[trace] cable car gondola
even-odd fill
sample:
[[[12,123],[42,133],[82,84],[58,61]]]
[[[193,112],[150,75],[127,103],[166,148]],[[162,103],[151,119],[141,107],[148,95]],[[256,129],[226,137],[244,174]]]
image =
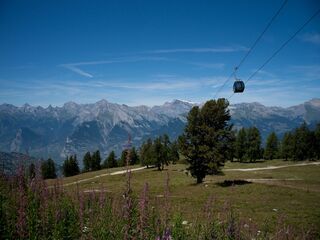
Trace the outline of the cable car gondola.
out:
[[[233,92],[236,93],[242,93],[244,90],[245,89],[245,85],[243,81],[242,81],[236,77],[236,73],[238,69],[238,67],[235,67],[234,74],[235,81],[233,85]]]
[[[239,79],[236,79],[236,80],[233,85],[233,92],[236,93],[242,93],[244,91],[245,87],[245,86],[244,82]]]

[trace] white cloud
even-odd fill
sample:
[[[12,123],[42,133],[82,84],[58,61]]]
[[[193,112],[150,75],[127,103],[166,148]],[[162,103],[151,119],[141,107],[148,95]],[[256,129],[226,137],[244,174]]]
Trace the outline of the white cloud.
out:
[[[275,78],[276,76],[275,74],[265,70],[259,70],[256,76],[256,77],[261,76],[271,78]],[[252,73],[253,73],[258,70],[256,69],[254,69],[253,71],[252,69]]]
[[[60,64],[59,66],[67,69],[84,77],[93,78],[93,74],[83,70],[81,67],[82,66],[98,65],[105,64],[126,63],[144,61],[166,61],[177,62],[196,66],[204,68],[209,68],[220,69],[224,68],[225,64],[221,63],[213,63],[195,62],[187,61],[176,59],[172,59],[163,57],[143,56],[127,56],[125,57],[116,58],[109,60],[91,61],[87,61],[71,63]],[[185,48],[165,49],[161,49],[142,52],[139,52],[139,54],[147,55],[148,54],[157,54],[180,53],[227,53],[243,51],[248,51],[248,48],[241,46],[232,46],[230,47],[206,48]]]
[[[225,53],[232,52],[247,51],[248,49],[248,48],[241,46],[237,46],[239,47],[229,47],[211,48],[185,48],[167,49],[160,49],[148,51],[147,53]]]
[[[223,69],[225,66],[225,64],[221,63],[212,63],[196,62],[185,62],[185,63],[200,67],[201,68],[206,68],[219,69]]]
[[[136,81],[134,82],[130,80],[126,81],[122,80],[101,80],[79,81],[69,80],[59,81],[40,81],[35,80],[31,83],[15,82],[15,85],[11,82],[10,86],[4,86],[7,90],[14,89],[14,92],[10,92],[10,96],[15,96],[21,93],[25,94],[28,93],[32,93],[32,95],[53,95],[76,96],[80,94],[83,94],[87,96],[91,95],[95,95],[99,92],[117,92],[119,95],[124,94],[128,96],[138,92],[141,98],[141,92],[163,97],[167,94],[173,95],[177,93],[199,91],[202,89],[214,89],[220,86],[225,79],[224,77],[215,76],[199,78],[192,78],[169,75],[168,76],[159,74],[161,75],[155,76],[149,80]],[[0,96],[6,92],[0,92]]]
[[[128,63],[138,62],[145,61],[165,61],[174,62],[191,65],[197,66],[203,68],[207,68],[220,69],[224,68],[225,64],[221,63],[214,63],[194,62],[181,60],[177,59],[173,59],[164,57],[160,57],[140,56],[134,56],[130,57],[126,57],[118,58],[110,60],[92,61],[79,62],[73,63],[60,64],[59,67],[62,67],[72,71],[73,72],[85,77],[93,78],[94,76],[90,73],[87,72],[80,68],[82,66],[98,65],[105,64]],[[201,50],[205,51],[205,48]]]
[[[94,76],[92,75],[89,73],[88,73],[77,67],[76,66],[78,65],[67,64],[63,64],[65,65],[60,65],[63,66],[65,68],[70,70],[82,76],[88,77],[91,78]]]
[[[90,65],[110,64],[117,63],[134,62],[143,61],[161,61],[168,60],[167,58],[163,57],[158,57],[140,56],[130,56],[132,57],[127,57],[115,58],[110,60],[92,61],[79,62],[73,63],[63,64],[60,66],[67,65],[79,66]]]
[[[105,64],[124,63],[134,62],[145,61],[170,61],[166,58],[162,57],[143,57],[137,56],[139,57],[128,57],[118,58],[110,60],[92,61],[81,62],[71,63],[61,64],[58,66],[63,67],[76,73],[82,76],[93,78],[93,75],[81,69],[79,66],[98,65]]]
[[[308,42],[318,45],[320,45],[320,33],[308,33],[304,34],[301,38],[302,41]]]
[[[300,79],[301,80],[307,81],[320,80],[320,65],[314,64],[316,65],[298,65],[290,66],[289,68],[289,72],[296,74],[294,75],[300,74],[298,75]]]
[[[216,76],[211,77],[197,78],[177,77],[169,75],[168,77],[160,75],[161,77],[156,76],[156,78],[148,81],[141,81],[137,82],[127,81],[101,81],[103,80],[97,81],[93,81],[84,83],[82,82],[76,82],[75,84],[79,86],[94,87],[123,88],[121,89],[134,90],[148,91],[169,90],[177,91],[186,90],[190,90],[198,88],[205,87],[216,88],[220,86],[225,79],[224,77],[214,77]]]

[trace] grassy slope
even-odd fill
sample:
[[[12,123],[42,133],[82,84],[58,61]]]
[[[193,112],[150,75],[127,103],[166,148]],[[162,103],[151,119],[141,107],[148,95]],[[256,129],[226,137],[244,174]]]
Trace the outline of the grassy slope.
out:
[[[193,217],[197,214],[201,212],[209,196],[213,196],[215,200],[216,211],[220,211],[227,200],[237,211],[241,217],[250,218],[254,221],[261,223],[266,219],[271,220],[273,226],[275,225],[278,217],[284,215],[287,221],[295,226],[306,227],[313,225],[316,229],[320,229],[320,165],[293,167],[269,170],[246,172],[231,172],[227,171],[218,176],[208,176],[205,180],[205,184],[195,185],[195,179],[187,175],[182,171],[187,167],[182,164],[168,166],[164,171],[160,172],[154,169],[147,169],[132,173],[132,186],[135,193],[139,193],[145,182],[148,182],[151,194],[157,202],[161,204],[166,177],[168,171],[170,178],[170,182],[171,206],[172,210],[182,212],[184,218],[192,222]],[[99,189],[103,188],[116,195],[123,193],[126,179],[124,174],[120,175],[108,176],[97,178],[94,181],[80,182],[79,187],[86,190],[91,189]],[[228,187],[223,187],[216,183],[226,180],[243,179],[295,179],[297,180],[279,180],[268,182],[270,184],[260,183],[253,183]],[[260,167],[292,164],[292,162],[286,162],[278,160],[274,161],[250,164],[226,163],[225,169],[236,168],[243,168]],[[77,180],[102,174],[109,172],[121,170],[121,168],[105,170],[95,172],[82,174],[77,176],[63,179],[63,183],[69,183]],[[75,187],[75,185],[67,187],[70,189]]]

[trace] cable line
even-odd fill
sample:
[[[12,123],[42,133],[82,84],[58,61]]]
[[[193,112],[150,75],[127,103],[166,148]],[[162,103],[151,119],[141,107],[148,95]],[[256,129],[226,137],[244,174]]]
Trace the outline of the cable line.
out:
[[[214,97],[215,99],[218,94],[230,80],[235,73],[243,63],[255,47],[262,37],[272,24],[281,11],[284,7],[288,1],[289,0],[284,0],[284,1],[278,10],[273,16],[269,22],[250,48],[240,62],[235,68],[231,74],[223,84],[217,91]]]
[[[278,51],[276,51],[262,64],[259,69],[258,69],[247,79],[245,83],[246,83],[250,80],[266,65],[284,48],[294,37],[302,31],[305,26],[311,22],[313,18],[314,18],[320,13],[320,9],[318,9],[301,27],[286,41],[276,50]]]
[[[301,25],[299,29],[288,39],[267,59],[253,74],[251,74],[245,82],[246,83],[252,79],[256,74],[270,62],[283,48],[303,30],[316,16],[320,13],[320,9],[319,9],[302,25]],[[229,99],[235,94],[233,94],[227,99]]]
[[[256,40],[252,46],[246,54],[242,59],[236,68],[238,69],[246,59],[253,49],[257,44],[264,34],[268,29],[279,14],[284,7],[288,1],[289,0],[285,0],[274,16],[272,18],[266,27]]]

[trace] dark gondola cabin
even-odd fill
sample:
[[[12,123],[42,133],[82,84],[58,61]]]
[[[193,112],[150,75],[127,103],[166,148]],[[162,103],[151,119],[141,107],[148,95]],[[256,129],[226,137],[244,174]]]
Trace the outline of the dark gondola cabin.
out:
[[[233,89],[234,93],[242,93],[244,91],[245,87],[245,85],[243,81],[237,80],[234,82]]]

